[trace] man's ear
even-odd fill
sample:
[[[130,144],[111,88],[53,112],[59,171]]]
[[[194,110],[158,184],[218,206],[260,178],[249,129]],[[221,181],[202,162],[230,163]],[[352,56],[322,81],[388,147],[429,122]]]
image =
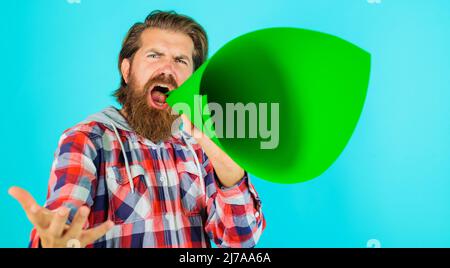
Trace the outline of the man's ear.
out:
[[[128,58],[124,58],[121,64],[121,70],[122,76],[126,84],[127,83],[128,85],[129,75],[130,67],[131,63],[129,59]]]

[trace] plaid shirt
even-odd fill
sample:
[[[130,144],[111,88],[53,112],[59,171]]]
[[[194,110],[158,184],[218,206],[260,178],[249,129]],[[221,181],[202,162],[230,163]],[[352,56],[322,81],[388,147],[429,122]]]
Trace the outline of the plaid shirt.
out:
[[[95,121],[84,121],[64,132],[57,148],[50,176],[47,199],[45,207],[51,210],[64,206],[70,208],[69,225],[80,205],[85,205],[91,208],[85,228],[92,228],[110,219],[116,225],[102,237],[87,247],[211,247],[210,239],[220,247],[254,247],[266,225],[261,210],[261,202],[247,174],[234,186],[229,188],[223,187],[217,179],[212,164],[200,146],[190,137],[184,139],[180,132],[174,134],[169,140],[155,144],[129,129],[117,129],[117,135],[108,124]],[[39,247],[39,236],[34,228],[31,234],[30,247]],[[130,183],[122,150],[122,145],[128,159],[132,182]],[[200,177],[195,161],[193,150],[201,164],[202,177]],[[120,135],[121,145],[118,140]]]

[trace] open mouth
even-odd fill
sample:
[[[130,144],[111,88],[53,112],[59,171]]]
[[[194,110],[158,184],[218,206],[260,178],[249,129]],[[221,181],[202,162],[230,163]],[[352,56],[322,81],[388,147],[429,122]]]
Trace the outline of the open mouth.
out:
[[[166,102],[167,95],[166,94],[170,91],[169,87],[165,85],[157,84],[151,88],[149,95],[149,102],[150,104],[153,108],[162,110],[167,108],[168,104]]]

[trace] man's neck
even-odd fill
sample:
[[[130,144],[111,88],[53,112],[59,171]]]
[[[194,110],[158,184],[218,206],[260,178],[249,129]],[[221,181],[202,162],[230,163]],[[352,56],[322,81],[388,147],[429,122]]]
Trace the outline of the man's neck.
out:
[[[128,121],[127,118],[127,114],[125,110],[123,109],[125,108],[122,108],[117,111]]]

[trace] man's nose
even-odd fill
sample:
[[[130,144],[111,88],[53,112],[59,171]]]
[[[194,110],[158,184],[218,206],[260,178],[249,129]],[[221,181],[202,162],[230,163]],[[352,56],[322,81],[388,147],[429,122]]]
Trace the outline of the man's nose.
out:
[[[173,63],[169,62],[170,61],[166,61],[162,63],[160,67],[157,71],[157,73],[158,75],[171,76],[175,79],[176,79],[176,75],[175,70]]]

